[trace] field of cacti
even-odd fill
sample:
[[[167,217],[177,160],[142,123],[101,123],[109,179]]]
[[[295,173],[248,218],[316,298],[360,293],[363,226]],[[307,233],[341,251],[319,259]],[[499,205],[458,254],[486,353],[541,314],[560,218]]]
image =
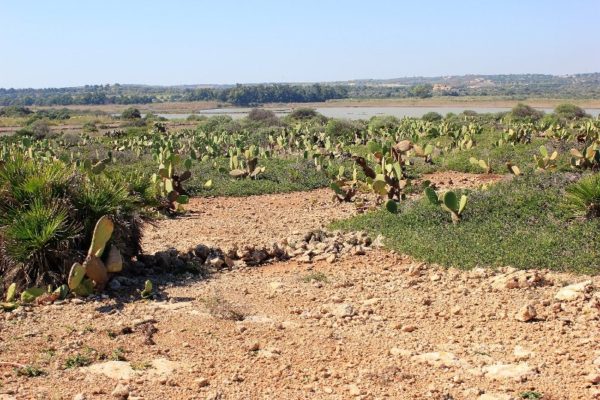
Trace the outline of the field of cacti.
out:
[[[592,333],[600,304],[587,283],[573,308],[541,299],[525,311],[506,317],[531,300],[553,296],[553,287],[600,273],[600,121],[564,107],[547,116],[521,104],[508,113],[440,115],[400,119],[383,116],[364,121],[331,120],[309,109],[298,109],[282,119],[261,108],[240,121],[225,117],[196,117],[173,122],[129,110],[120,117],[102,116],[61,133],[61,122],[46,125],[49,111],[10,117],[17,133],[0,138],[0,317],[0,368],[13,368],[0,383],[23,398],[48,397],[65,376],[77,380],[77,369],[101,389],[62,388],[68,399],[79,394],[108,395],[116,375],[121,383],[112,392],[154,390],[147,398],[187,397],[191,388],[218,399],[221,392],[239,398],[257,391],[268,397],[272,386],[293,397],[306,390],[321,398],[334,391],[344,398],[391,393],[416,396],[424,391],[478,396],[477,385],[491,391],[504,387],[485,374],[503,354],[494,348],[469,349],[460,360],[446,350],[446,328],[458,332],[456,341],[487,336],[490,341],[544,346],[550,331],[562,330],[566,338],[555,345],[570,349],[573,340]],[[578,355],[568,359],[556,370],[558,355],[541,352],[537,370],[518,364],[500,364],[520,371],[513,392],[557,394],[565,384],[585,397],[591,386],[577,377]],[[357,359],[369,359],[384,369],[348,379]],[[564,332],[564,314],[585,310],[579,331]],[[323,350],[343,374],[313,370]],[[222,383],[214,370],[218,358],[230,375]],[[215,360],[199,355],[190,343],[207,348]],[[582,341],[581,347],[591,354],[594,340]],[[86,318],[76,318],[76,304],[86,311]],[[402,365],[403,373],[390,364],[390,356]],[[68,338],[65,347],[52,343],[59,337]],[[426,382],[435,382],[445,389],[430,389]],[[493,328],[483,333],[476,320]],[[297,327],[311,325],[310,334]],[[346,360],[344,344],[353,356]],[[362,354],[363,346],[376,356]]]
[[[78,135],[39,128],[49,113],[45,110],[39,118],[24,112],[25,127],[0,141],[2,199],[1,248],[3,288],[15,282],[22,288],[29,285],[63,285],[73,263],[81,262],[97,221],[104,218],[116,224],[117,235],[107,247],[93,253],[105,261],[124,254],[127,265],[141,252],[139,241],[142,219],[182,218],[191,196],[231,196],[298,191],[330,187],[335,208],[337,203],[352,203],[361,217],[338,223],[340,227],[384,233],[390,246],[431,262],[462,267],[513,265],[522,269],[530,266],[597,272],[598,243],[594,239],[598,226],[598,188],[594,173],[600,168],[600,121],[573,111],[573,107],[558,107],[556,113],[545,115],[525,105],[518,105],[509,113],[480,115],[472,112],[445,116],[428,114],[424,119],[377,117],[365,122],[328,119],[309,109],[299,109],[283,119],[266,110],[256,109],[244,120],[234,121],[227,117],[189,118],[196,126],[178,129],[169,122],[148,114],[144,119],[136,110],[128,110],[107,129],[87,129],[85,123]],[[423,175],[446,171],[506,176],[501,184],[462,191],[440,191]],[[93,268],[102,274],[87,272],[98,290],[106,285],[106,268]]]

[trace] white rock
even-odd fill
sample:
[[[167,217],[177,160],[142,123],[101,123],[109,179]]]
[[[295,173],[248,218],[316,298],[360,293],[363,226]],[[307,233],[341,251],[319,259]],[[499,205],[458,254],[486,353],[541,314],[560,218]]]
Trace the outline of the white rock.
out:
[[[341,318],[346,317],[352,316],[354,313],[354,309],[352,305],[348,303],[342,303],[333,308],[332,313],[336,316]]]
[[[99,374],[104,375],[112,379],[119,380],[130,380],[135,373],[129,362],[123,361],[106,361],[106,362],[94,364],[83,368],[86,371],[95,374]]]
[[[485,393],[487,394],[483,394],[478,397],[478,400],[511,400],[514,398],[507,394],[491,393]]]
[[[583,295],[588,289],[592,284],[592,280],[585,281],[563,287],[555,294],[555,299],[563,301],[572,301],[577,299],[583,296]]]
[[[531,357],[533,353],[529,350],[519,345],[518,345],[514,347],[513,356],[514,354],[516,360],[519,361],[523,361],[527,360]]]
[[[534,369],[530,367],[527,363],[521,363],[519,364],[496,364],[482,367],[482,370],[486,378],[498,380],[514,380],[521,381],[525,380],[527,376],[531,375],[535,373]]]

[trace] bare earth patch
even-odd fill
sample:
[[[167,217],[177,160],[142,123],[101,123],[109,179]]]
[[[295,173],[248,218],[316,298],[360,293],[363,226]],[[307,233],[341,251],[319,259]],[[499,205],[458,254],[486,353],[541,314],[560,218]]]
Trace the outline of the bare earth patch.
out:
[[[150,253],[170,247],[175,247],[180,250],[185,250],[200,243],[217,246],[225,249],[235,246],[242,247],[246,244],[258,245],[269,245],[274,242],[290,236],[300,236],[311,230],[323,227],[335,220],[350,217],[355,211],[355,206],[350,203],[337,204],[333,202],[331,189],[319,189],[314,191],[283,194],[250,196],[242,198],[193,198],[186,207],[193,214],[181,218],[159,221],[155,227],[147,226],[143,245],[145,252]]]
[[[200,243],[220,247],[224,249],[249,244],[257,246],[268,245],[292,236],[301,236],[309,231],[327,226],[335,220],[347,218],[357,213],[353,203],[342,203],[332,200],[332,191],[327,188],[312,191],[281,194],[251,196],[242,198],[229,197],[205,198],[193,198],[185,208],[191,211],[190,215],[175,219],[158,221],[156,226],[146,226],[143,249],[150,254],[172,246],[180,250],[185,250]],[[472,188],[500,180],[503,176],[491,174],[472,174],[456,172],[441,172],[425,175],[423,179],[429,180],[443,190],[462,188]]]
[[[0,391],[10,393],[17,398],[54,398],[71,399],[80,392],[89,398],[107,398],[119,383],[129,391],[131,398],[157,399],[172,398],[186,399],[313,398],[476,399],[481,395],[493,393],[518,398],[520,393],[533,389],[552,399],[591,399],[595,389],[590,380],[600,364],[598,311],[590,291],[569,302],[553,298],[563,283],[581,281],[581,277],[549,274],[544,277],[493,273],[482,270],[467,272],[430,267],[387,252],[374,250],[363,256],[350,256],[332,264],[325,261],[309,264],[292,261],[223,273],[209,280],[164,286],[164,293],[172,300],[165,302],[121,302],[111,299],[32,308],[0,323],[0,348],[2,359],[39,366],[49,374],[34,378],[18,377],[5,368]],[[120,381],[108,372],[92,373],[86,368],[62,369],[67,359],[77,354],[87,355],[97,363],[115,356],[116,350],[133,368],[118,362],[119,368],[126,371]],[[216,298],[223,306],[238,310],[241,317],[232,318],[211,311]],[[536,309],[536,316],[527,323],[515,318],[526,303]],[[149,323],[155,325],[154,345],[146,343],[140,326]],[[155,373],[157,360],[169,360],[175,373]],[[592,283],[598,288],[600,280],[594,277]]]

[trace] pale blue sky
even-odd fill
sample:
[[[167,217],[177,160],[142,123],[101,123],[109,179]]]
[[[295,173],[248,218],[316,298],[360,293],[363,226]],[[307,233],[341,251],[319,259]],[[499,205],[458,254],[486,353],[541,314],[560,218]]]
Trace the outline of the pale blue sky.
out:
[[[600,71],[600,0],[416,1],[351,0],[247,1],[216,0],[210,1],[96,0],[0,0],[0,87],[54,87],[114,83],[173,84],[325,81],[363,78],[385,78],[460,74],[543,73],[562,74]]]

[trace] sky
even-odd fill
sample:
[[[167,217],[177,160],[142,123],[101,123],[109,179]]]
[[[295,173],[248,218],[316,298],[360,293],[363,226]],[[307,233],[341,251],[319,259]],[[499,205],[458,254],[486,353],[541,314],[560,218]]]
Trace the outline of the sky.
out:
[[[476,74],[542,73],[559,75],[600,71],[600,0],[453,0],[390,0],[317,0],[286,1],[254,0],[172,0],[166,1],[142,0],[0,0],[0,88],[57,87],[118,83],[168,85],[209,83],[218,84],[271,82],[321,82],[357,79]]]

